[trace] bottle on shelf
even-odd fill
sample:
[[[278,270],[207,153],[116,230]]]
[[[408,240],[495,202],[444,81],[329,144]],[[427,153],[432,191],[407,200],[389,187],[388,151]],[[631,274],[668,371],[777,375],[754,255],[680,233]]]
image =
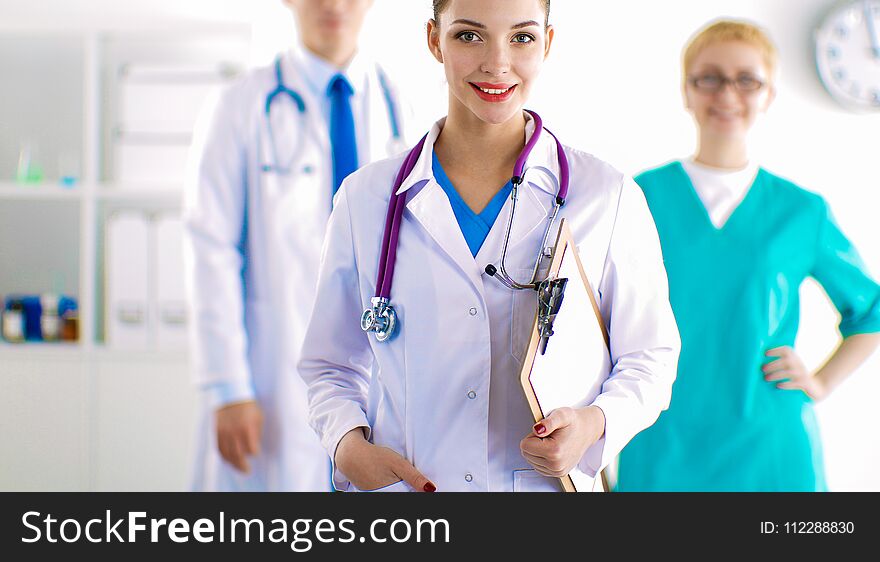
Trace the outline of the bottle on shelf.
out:
[[[28,141],[22,144],[20,151],[16,176],[16,181],[21,184],[37,184],[43,181],[43,172],[41,167],[38,162],[38,150],[36,144]]]
[[[67,342],[76,342],[78,339],[78,313],[76,309],[70,309],[61,314],[61,325],[60,340]]]
[[[59,299],[58,295],[47,293],[40,296],[41,310],[40,325],[43,342],[53,342],[59,340],[61,335],[61,320],[58,309]]]
[[[14,299],[8,302],[2,314],[2,336],[6,341],[14,343],[19,343],[24,341],[24,309],[23,304],[20,300]]]

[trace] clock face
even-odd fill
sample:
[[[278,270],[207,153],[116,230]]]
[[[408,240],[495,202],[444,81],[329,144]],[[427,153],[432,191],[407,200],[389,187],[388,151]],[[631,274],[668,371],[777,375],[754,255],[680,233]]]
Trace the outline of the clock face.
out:
[[[816,55],[819,74],[825,86],[834,98],[846,107],[863,110],[880,111],[880,0],[849,1],[831,12],[816,32]]]

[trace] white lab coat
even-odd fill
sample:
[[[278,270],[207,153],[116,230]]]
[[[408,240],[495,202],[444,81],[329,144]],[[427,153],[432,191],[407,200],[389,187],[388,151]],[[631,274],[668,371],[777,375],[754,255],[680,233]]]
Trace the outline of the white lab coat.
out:
[[[185,199],[185,257],[193,324],[193,361],[198,385],[204,386],[220,382],[242,389],[251,383],[265,415],[261,454],[252,463],[251,475],[240,474],[221,458],[217,449],[213,413],[218,404],[205,402],[200,409],[193,481],[194,490],[303,491],[329,490],[329,459],[307,423],[306,387],[294,368],[315,294],[318,264],[326,223],[331,211],[332,165],[328,126],[319,104],[304,82],[301,61],[292,51],[281,58],[285,85],[302,95],[308,111],[301,116],[289,96],[281,95],[272,103],[271,116],[280,165],[292,164],[290,176],[262,170],[264,164],[276,164],[270,150],[265,109],[266,97],[277,85],[273,66],[255,70],[222,93],[208,125],[197,134]],[[402,143],[393,143],[387,103],[372,62],[365,77],[366,122],[360,121],[358,145],[361,163],[384,158],[406,149]]]
[[[331,456],[345,432],[362,425],[370,429],[371,442],[400,452],[443,491],[515,491],[560,490],[558,480],[538,475],[523,458],[518,445],[534,424],[518,378],[534,312],[534,293],[509,290],[483,273],[486,265],[499,261],[511,201],[507,202],[475,259],[471,256],[445,193],[432,176],[432,150],[443,121],[431,130],[416,167],[400,188],[409,193],[401,230],[391,297],[402,327],[396,338],[383,344],[360,330],[359,317],[374,295],[385,213],[393,180],[403,161],[402,156],[371,165],[350,176],[340,191],[328,227],[319,280],[317,305],[309,324],[299,369],[309,388],[311,423]],[[669,303],[667,280],[656,230],[644,197],[632,180],[588,154],[565,147],[571,170],[570,193],[560,215],[569,220],[610,336],[612,372],[593,403],[606,414],[606,435],[587,451],[577,466],[593,479],[636,433],[652,424],[669,402],[681,342]],[[545,132],[532,153],[513,225],[506,267],[521,282],[528,281],[559,178],[556,144]],[[339,489],[353,489],[344,473],[334,470],[334,485]],[[405,483],[396,483],[382,491],[407,491]],[[526,128],[529,137],[534,127],[531,120]]]

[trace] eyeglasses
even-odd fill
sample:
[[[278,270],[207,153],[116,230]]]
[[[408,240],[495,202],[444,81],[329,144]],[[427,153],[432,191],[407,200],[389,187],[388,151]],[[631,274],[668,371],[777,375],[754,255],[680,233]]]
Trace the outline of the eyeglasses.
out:
[[[734,78],[729,78],[724,76],[712,74],[697,76],[689,77],[688,82],[698,90],[707,93],[716,93],[722,91],[730,83],[737,92],[750,94],[757,92],[766,85],[764,81],[750,74],[742,74]]]

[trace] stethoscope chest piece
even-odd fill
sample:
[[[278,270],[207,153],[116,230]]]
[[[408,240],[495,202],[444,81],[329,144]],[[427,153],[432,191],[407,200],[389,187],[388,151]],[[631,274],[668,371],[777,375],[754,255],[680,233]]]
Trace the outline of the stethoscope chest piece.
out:
[[[388,299],[374,296],[371,300],[372,308],[367,308],[364,312],[361,319],[361,327],[364,332],[373,332],[379,342],[384,342],[390,340],[396,334],[398,323],[397,314],[394,308],[390,304]]]

